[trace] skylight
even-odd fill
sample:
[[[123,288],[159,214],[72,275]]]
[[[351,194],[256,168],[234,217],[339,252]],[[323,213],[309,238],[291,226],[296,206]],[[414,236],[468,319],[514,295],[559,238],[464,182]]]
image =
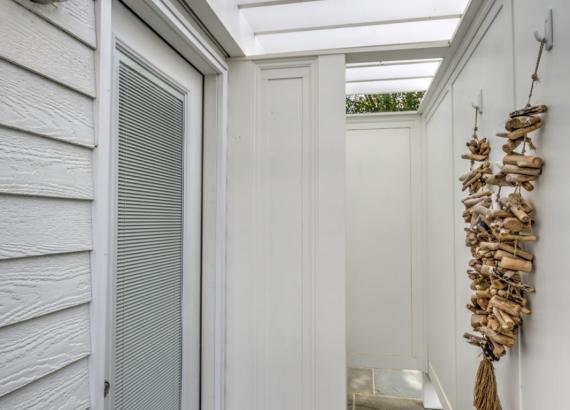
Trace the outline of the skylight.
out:
[[[376,62],[364,64],[359,64],[347,65],[346,74],[346,91],[347,95],[354,94],[369,94],[416,91],[425,91],[429,86],[442,60],[438,59],[436,60],[396,61],[384,63]]]
[[[259,45],[259,54],[272,54],[391,45],[432,42],[436,41],[449,42],[452,37],[469,0],[277,0],[237,0],[238,8],[251,28]]]

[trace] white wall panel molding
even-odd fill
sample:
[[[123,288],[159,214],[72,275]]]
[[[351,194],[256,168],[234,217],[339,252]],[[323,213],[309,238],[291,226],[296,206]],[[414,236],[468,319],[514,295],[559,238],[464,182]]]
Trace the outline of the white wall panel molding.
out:
[[[424,244],[422,225],[424,211],[421,205],[424,179],[422,171],[422,146],[419,116],[414,113],[387,113],[347,117],[347,241],[348,349],[349,367],[417,369],[425,370],[425,352],[423,346],[423,311],[424,255],[421,251]],[[391,310],[398,311],[397,318],[380,314]],[[377,214],[379,202],[383,204],[381,214]]]
[[[344,257],[344,191],[342,182],[344,177],[344,56],[328,56],[319,58],[274,61],[258,64],[251,62],[232,63],[230,71],[230,112],[228,270],[228,409],[324,410],[345,408]]]
[[[315,72],[314,61],[291,63],[270,63],[258,66],[255,116],[257,124],[253,142],[255,148],[254,161],[253,211],[256,217],[253,247],[257,256],[254,262],[253,299],[254,320],[257,324],[254,339],[255,350],[254,363],[255,396],[254,408],[260,410],[274,406],[278,403],[287,403],[287,408],[312,410],[315,399],[315,328],[316,246],[315,222],[317,217],[316,188],[316,143],[314,102],[315,96]],[[272,377],[279,374],[279,382]],[[275,346],[281,351],[276,355]]]

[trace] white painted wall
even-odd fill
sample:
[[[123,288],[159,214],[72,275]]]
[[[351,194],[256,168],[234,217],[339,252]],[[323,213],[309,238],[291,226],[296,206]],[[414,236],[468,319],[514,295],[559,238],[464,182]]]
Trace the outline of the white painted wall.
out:
[[[93,196],[92,150],[95,144],[94,96],[95,92],[95,2],[91,0],[72,0],[56,5],[39,5],[27,0],[5,0],[0,3],[0,342],[0,409],[52,408],[65,409],[87,408],[89,404],[88,357],[91,351],[89,305],[91,298],[91,282],[90,251],[92,247],[91,204]]]
[[[251,409],[256,410],[339,410],[345,408],[345,268],[344,181],[344,56],[334,55],[304,60],[285,60],[259,63],[235,62],[230,65],[227,272],[227,302],[226,409],[231,410]]]
[[[421,291],[420,274],[412,262],[417,255],[413,245],[418,238],[412,215],[418,212],[419,188],[418,172],[419,116],[412,114],[383,114],[381,115],[348,116],[346,141],[347,151],[347,330],[349,367],[423,369],[420,347],[422,342],[421,329],[421,298],[416,297]]]
[[[570,381],[565,364],[570,362],[569,352],[564,343],[570,335],[569,327],[559,325],[559,317],[567,311],[566,296],[570,288],[570,280],[565,269],[564,252],[570,245],[566,232],[570,216],[568,205],[570,191],[567,183],[568,165],[564,158],[570,148],[566,133],[565,118],[570,106],[567,98],[570,82],[564,67],[568,65],[570,4],[562,0],[554,0],[547,4],[529,1],[485,1],[486,17],[475,23],[476,34],[473,41],[460,47],[465,54],[442,88],[440,95],[424,114],[427,149],[426,153],[428,184],[427,204],[428,272],[428,342],[430,374],[447,397],[447,408],[462,409],[472,408],[472,390],[478,361],[477,350],[464,342],[461,335],[469,329],[469,313],[464,307],[470,295],[469,280],[464,274],[469,252],[464,245],[461,194],[457,179],[469,166],[460,156],[473,128],[473,110],[471,106],[479,90],[483,90],[484,111],[480,123],[480,135],[491,137],[493,162],[502,157],[501,141],[493,135],[502,130],[509,111],[525,105],[538,47],[532,35],[535,29],[541,30],[548,6],[554,8],[555,30],[555,48],[544,55],[540,70],[541,82],[537,84],[534,102],[547,104],[549,108],[545,126],[536,140],[540,154],[544,156],[547,164],[535,191],[529,195],[537,210],[537,232],[540,238],[534,249],[537,261],[535,273],[528,275],[527,280],[537,286],[537,294],[531,297],[533,315],[526,319],[518,345],[496,366],[503,408],[531,410],[542,408],[562,409],[566,407],[565,387]]]

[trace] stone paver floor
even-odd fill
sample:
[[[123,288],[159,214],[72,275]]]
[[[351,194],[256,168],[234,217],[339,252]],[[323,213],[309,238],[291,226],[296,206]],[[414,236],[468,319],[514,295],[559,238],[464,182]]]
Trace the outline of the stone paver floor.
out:
[[[348,369],[348,403],[347,410],[423,410],[421,399],[422,395],[422,373],[417,371],[403,370],[369,369]]]

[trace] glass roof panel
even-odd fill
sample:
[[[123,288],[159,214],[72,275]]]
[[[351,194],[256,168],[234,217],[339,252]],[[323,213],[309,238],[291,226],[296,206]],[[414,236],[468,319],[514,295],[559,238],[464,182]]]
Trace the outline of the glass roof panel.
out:
[[[446,16],[457,16],[463,13],[469,0],[321,0],[319,1],[307,1],[263,7],[245,8],[241,10],[248,21],[254,32],[313,28],[319,26],[361,24],[365,23],[417,19],[431,19]]]
[[[346,84],[346,95],[359,94],[374,94],[399,92],[420,91],[424,91],[428,89],[433,78],[424,78],[422,79],[388,80],[384,81],[355,82]]]
[[[373,26],[353,27],[308,31],[283,33],[257,36],[257,40],[266,54],[344,48],[400,44],[450,40],[459,22],[459,18],[450,18],[452,19],[420,21]]]
[[[425,78],[434,76],[440,64],[440,61],[432,61],[430,62],[423,62],[404,64],[392,64],[382,65],[378,62],[377,65],[351,67],[347,67],[346,74],[346,82],[356,82],[391,79],[408,78]]]

